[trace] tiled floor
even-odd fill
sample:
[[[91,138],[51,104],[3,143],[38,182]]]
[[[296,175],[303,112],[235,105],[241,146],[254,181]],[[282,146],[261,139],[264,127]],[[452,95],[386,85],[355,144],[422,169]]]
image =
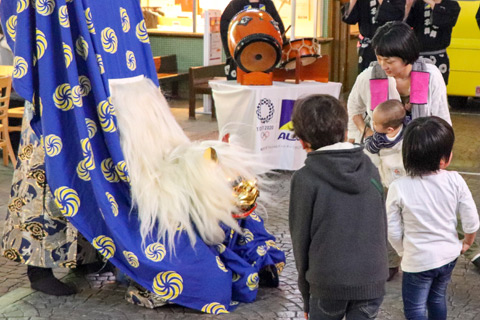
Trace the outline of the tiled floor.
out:
[[[68,297],[53,297],[29,290],[25,277],[25,266],[16,264],[0,257],[0,319],[148,319],[215,319],[219,316],[204,315],[184,308],[171,306],[150,310],[128,304],[124,299],[125,287],[119,284],[109,285],[99,289],[93,288],[82,278],[71,275],[67,275],[67,280],[77,285],[80,290],[78,294]],[[267,204],[268,216],[266,226],[277,238],[280,247],[286,252],[287,264],[281,276],[280,288],[260,288],[256,303],[242,304],[233,314],[222,316],[222,319],[303,319],[302,302],[296,286],[296,275],[287,220],[290,172],[281,172],[276,178],[274,194],[276,198],[275,204]],[[476,203],[480,206],[480,141],[478,137],[480,124],[480,104],[453,114],[453,122],[457,137],[454,153],[454,158],[451,168],[462,172],[474,196]],[[480,319],[480,273],[473,265],[461,257],[454,272],[449,290],[449,319]],[[172,102],[172,111],[180,124],[192,139],[215,139],[219,136],[216,124],[206,115],[199,115],[197,121],[189,121],[185,102]],[[378,319],[403,319],[401,295],[401,276],[399,275],[392,282],[387,283],[387,292]],[[6,211],[12,169],[0,166],[0,230]]]

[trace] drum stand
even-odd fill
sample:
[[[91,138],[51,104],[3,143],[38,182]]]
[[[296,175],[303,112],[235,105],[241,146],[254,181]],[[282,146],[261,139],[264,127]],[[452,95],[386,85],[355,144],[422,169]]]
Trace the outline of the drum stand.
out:
[[[324,55],[316,59],[316,61],[305,66],[301,63],[301,58],[298,54],[296,57],[295,68],[291,70],[287,70],[282,68],[278,68],[274,69],[273,74],[273,80],[278,81],[295,80],[295,83],[298,84],[302,81],[307,80],[313,80],[319,82],[328,82],[329,76],[329,70],[330,64],[328,55]]]
[[[239,68],[237,68],[237,82],[241,84],[242,85],[272,85],[273,81],[273,73],[271,72],[268,73],[264,72],[256,72],[258,71],[250,72],[246,72],[242,70]]]

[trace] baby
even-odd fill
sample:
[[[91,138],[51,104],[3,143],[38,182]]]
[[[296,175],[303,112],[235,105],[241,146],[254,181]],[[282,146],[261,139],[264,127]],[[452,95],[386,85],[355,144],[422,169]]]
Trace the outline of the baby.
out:
[[[372,154],[378,154],[380,160],[379,169],[383,184],[387,188],[393,180],[406,175],[402,159],[402,143],[404,130],[406,126],[405,118],[406,114],[405,108],[401,102],[397,100],[387,100],[376,107],[372,115],[374,134],[365,139],[365,149]]]

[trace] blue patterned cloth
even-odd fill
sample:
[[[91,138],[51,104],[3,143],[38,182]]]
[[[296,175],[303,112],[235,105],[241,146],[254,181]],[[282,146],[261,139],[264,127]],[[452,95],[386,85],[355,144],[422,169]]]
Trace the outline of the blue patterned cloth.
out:
[[[168,244],[149,240],[142,245],[136,213],[131,211],[129,176],[121,150],[115,115],[115,108],[111,103],[108,80],[144,75],[158,84],[147,31],[138,0],[3,0],[0,5],[0,15],[9,44],[14,52],[13,88],[23,97],[34,104],[35,114],[30,124],[42,141],[45,152],[45,175],[55,201],[61,212],[100,253],[141,285],[169,302],[211,313],[223,313],[233,310],[238,301],[251,301],[255,299],[258,285],[258,270],[250,265],[242,256],[226,246],[209,247],[199,238],[192,249],[188,236],[183,232],[176,240],[176,253],[168,252]],[[249,241],[273,252],[279,251],[269,263],[276,264],[285,262],[284,254],[270,243],[255,242],[255,233]],[[241,294],[234,294],[236,301],[232,301],[232,279],[240,282]]]

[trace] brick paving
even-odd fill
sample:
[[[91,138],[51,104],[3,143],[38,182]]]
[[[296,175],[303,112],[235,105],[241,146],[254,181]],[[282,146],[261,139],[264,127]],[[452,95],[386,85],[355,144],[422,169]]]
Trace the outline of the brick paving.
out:
[[[124,299],[126,285],[119,283],[106,285],[100,288],[95,288],[82,276],[59,269],[54,272],[65,281],[75,285],[79,290],[78,294],[67,297],[55,297],[32,291],[26,279],[26,267],[0,257],[0,319],[148,319],[216,319],[220,316],[208,315],[178,306],[167,306],[151,310],[129,304]],[[241,304],[235,312],[222,316],[222,319],[303,319],[302,302],[296,283],[296,275],[287,218],[290,172],[280,172],[272,178],[277,182],[272,193],[276,199],[267,205],[266,228],[277,237],[278,245],[286,252],[287,262],[281,277],[279,288],[260,288],[256,302],[249,304]],[[471,189],[477,205],[480,205],[480,143],[477,135],[480,124],[480,116],[468,114],[455,114],[452,116],[457,137],[452,168],[465,173],[464,177]],[[449,290],[449,319],[480,319],[480,272],[461,256],[454,271]],[[192,139],[215,139],[218,135],[216,124],[206,115],[197,116],[197,121],[187,121],[187,108],[171,108],[182,127]],[[397,275],[395,279],[387,284],[387,293],[377,319],[403,319],[401,295],[401,275]],[[6,212],[12,169],[0,166],[0,235],[3,228],[3,222]]]

